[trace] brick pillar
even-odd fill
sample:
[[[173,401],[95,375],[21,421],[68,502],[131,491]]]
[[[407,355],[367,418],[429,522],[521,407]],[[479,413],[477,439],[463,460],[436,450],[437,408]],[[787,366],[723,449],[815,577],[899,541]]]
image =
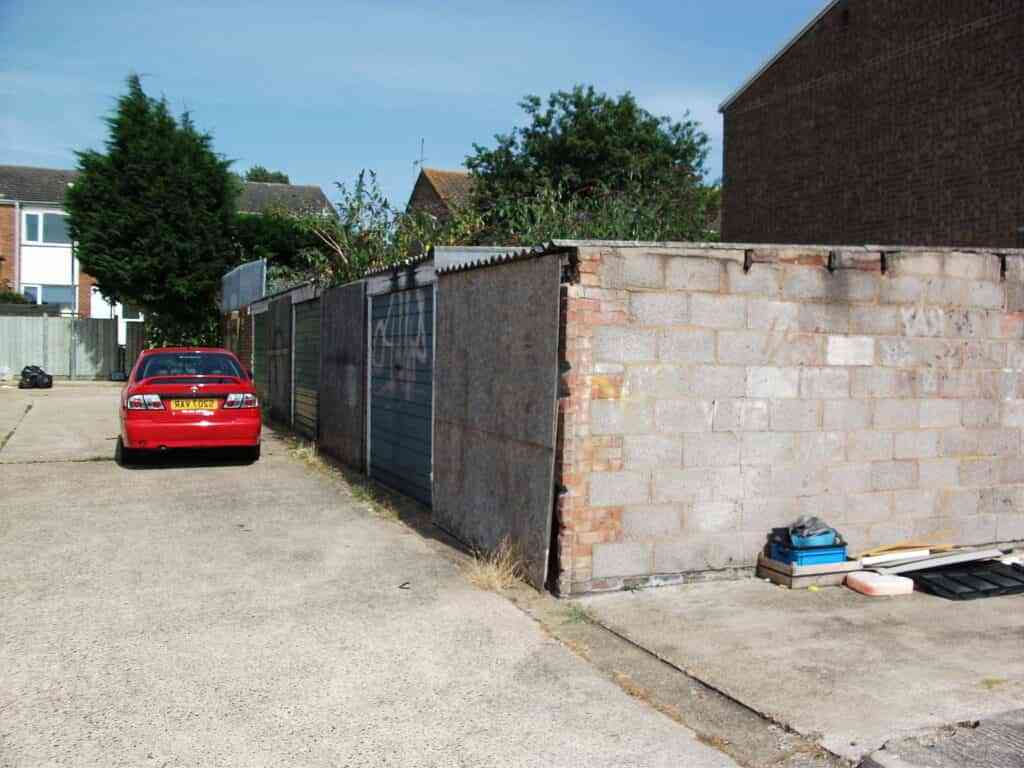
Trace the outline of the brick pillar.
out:
[[[96,284],[95,278],[83,272],[79,272],[78,297],[78,313],[80,317],[85,318],[90,317],[91,311],[91,303],[92,289]]]
[[[14,205],[0,205],[0,290],[15,289],[16,285],[15,275],[17,254],[15,236],[16,211]]]

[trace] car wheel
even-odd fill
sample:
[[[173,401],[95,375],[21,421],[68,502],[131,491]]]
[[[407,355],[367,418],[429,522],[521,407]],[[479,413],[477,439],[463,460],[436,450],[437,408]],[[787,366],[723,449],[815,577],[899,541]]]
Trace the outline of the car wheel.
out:
[[[125,448],[122,437],[118,437],[115,454],[115,459],[118,464],[124,467],[134,464],[136,460],[136,451]]]
[[[261,445],[257,444],[256,446],[245,449],[245,458],[250,463],[254,463],[260,459],[261,451]]]

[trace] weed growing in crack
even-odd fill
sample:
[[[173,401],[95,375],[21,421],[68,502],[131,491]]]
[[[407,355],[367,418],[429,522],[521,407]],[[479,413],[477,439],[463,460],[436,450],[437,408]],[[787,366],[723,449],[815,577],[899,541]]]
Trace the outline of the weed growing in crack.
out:
[[[486,590],[498,592],[509,589],[521,582],[524,577],[524,565],[517,549],[506,536],[495,549],[488,552],[476,551],[465,568],[467,578],[473,585]]]

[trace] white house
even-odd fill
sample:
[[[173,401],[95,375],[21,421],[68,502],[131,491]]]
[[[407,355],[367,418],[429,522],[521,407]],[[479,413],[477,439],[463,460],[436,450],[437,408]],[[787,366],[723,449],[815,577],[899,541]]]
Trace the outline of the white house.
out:
[[[0,290],[13,290],[40,304],[55,305],[61,313],[94,318],[118,318],[118,343],[125,344],[127,323],[143,321],[143,315],[136,307],[108,302],[99,290],[93,278],[82,272],[69,237],[63,205],[65,193],[77,176],[77,171],[6,165],[0,165]],[[238,213],[260,215],[271,210],[281,210],[297,213],[311,212],[334,215],[334,209],[319,186],[275,183],[243,182],[237,202]]]
[[[74,182],[76,171],[15,166],[0,166],[0,288],[18,292],[36,303],[51,305],[59,312],[84,317],[115,318],[119,320],[119,343],[125,343],[126,323],[142,321],[142,313],[105,300],[91,277],[81,271],[68,231],[66,215],[63,209],[64,193]]]

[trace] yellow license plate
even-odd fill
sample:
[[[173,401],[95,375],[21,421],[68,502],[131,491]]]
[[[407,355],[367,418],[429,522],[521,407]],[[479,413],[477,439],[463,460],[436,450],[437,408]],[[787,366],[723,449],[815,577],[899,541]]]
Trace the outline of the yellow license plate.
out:
[[[218,405],[218,399],[176,399],[171,401],[171,410],[216,410]]]

